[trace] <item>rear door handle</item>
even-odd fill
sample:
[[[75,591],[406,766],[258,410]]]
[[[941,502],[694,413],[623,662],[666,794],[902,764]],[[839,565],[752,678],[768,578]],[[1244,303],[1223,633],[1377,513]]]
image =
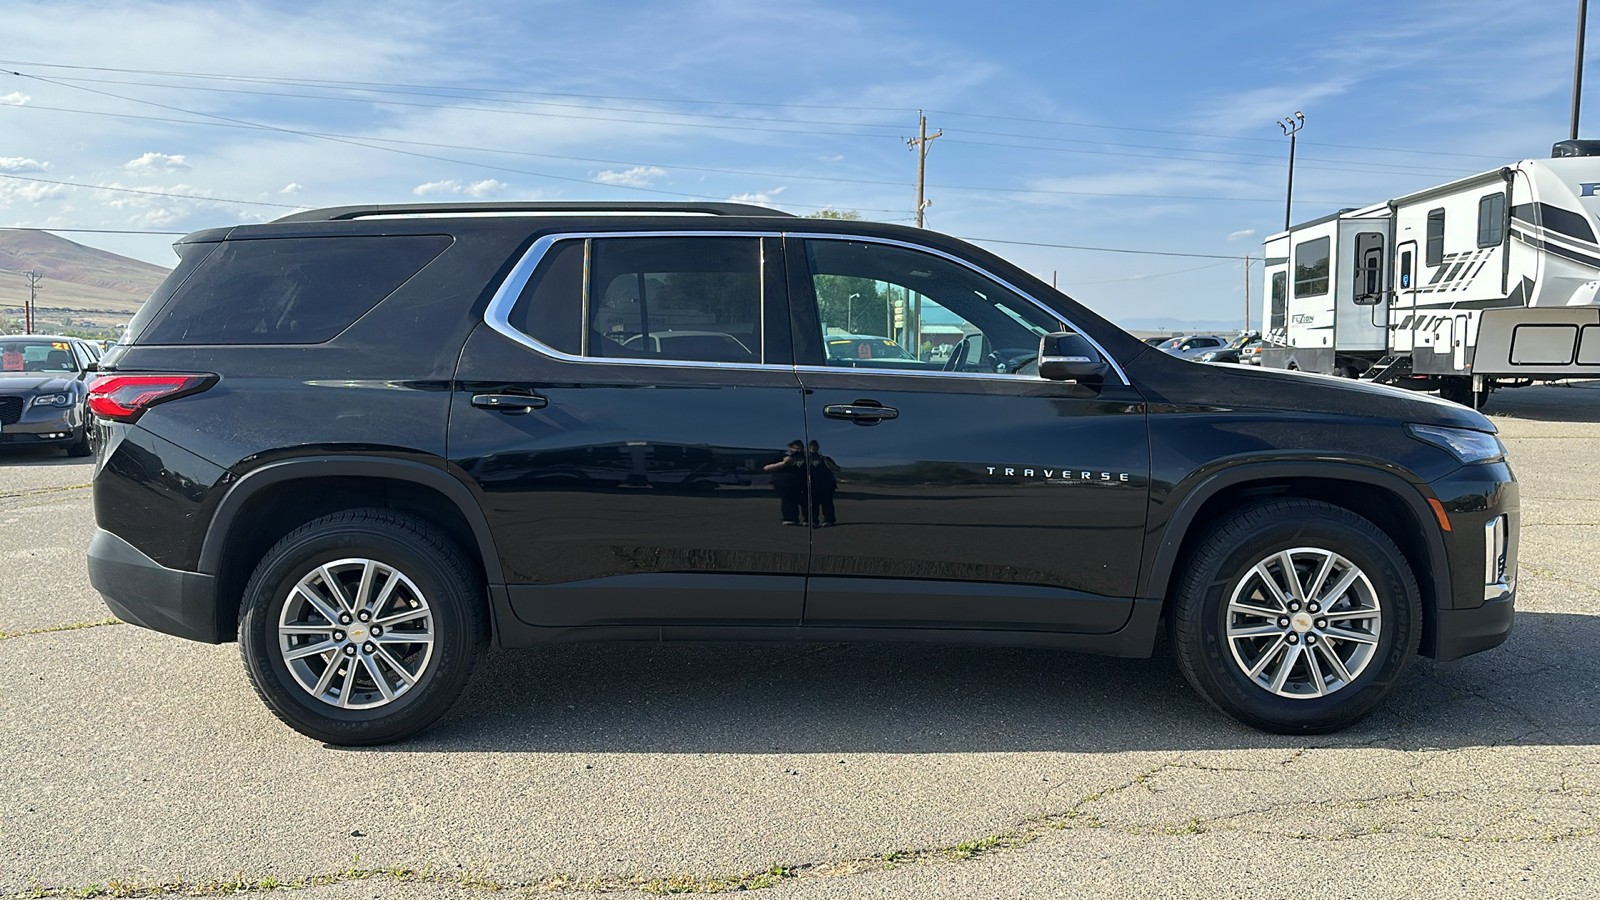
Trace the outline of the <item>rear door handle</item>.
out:
[[[535,395],[509,394],[474,394],[471,399],[471,404],[478,408],[495,410],[510,414],[522,414],[535,409],[542,409],[548,405],[548,398]]]
[[[875,404],[858,401],[852,404],[829,404],[824,406],[824,417],[851,420],[866,424],[897,418],[899,414],[897,409]]]

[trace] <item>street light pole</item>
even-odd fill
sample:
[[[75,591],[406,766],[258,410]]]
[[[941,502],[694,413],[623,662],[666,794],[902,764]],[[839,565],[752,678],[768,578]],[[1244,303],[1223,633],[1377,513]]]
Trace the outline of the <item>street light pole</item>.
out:
[[[1299,131],[1304,127],[1305,117],[1302,112],[1296,111],[1292,117],[1286,117],[1278,122],[1285,135],[1289,137],[1290,145],[1284,229],[1286,232],[1291,225],[1293,178],[1296,138]]]

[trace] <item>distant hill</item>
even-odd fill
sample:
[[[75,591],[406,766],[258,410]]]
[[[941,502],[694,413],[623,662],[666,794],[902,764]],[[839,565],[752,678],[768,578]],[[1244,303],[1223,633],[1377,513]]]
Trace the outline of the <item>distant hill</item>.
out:
[[[15,273],[38,270],[42,275],[35,304],[35,331],[42,331],[68,327],[81,328],[91,322],[100,327],[124,324],[169,273],[168,269],[76,243],[48,232],[0,230],[0,269]],[[20,320],[28,289],[27,280],[12,274],[0,278],[0,317]]]

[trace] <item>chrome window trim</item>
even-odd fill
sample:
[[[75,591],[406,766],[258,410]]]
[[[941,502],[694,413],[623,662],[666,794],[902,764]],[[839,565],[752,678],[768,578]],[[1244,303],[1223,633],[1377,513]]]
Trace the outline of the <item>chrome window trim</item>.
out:
[[[1083,337],[1106,359],[1124,386],[1132,385],[1118,361],[1096,340],[1063,315],[995,274],[955,255],[914,243],[876,236],[782,231],[692,230],[667,229],[656,231],[599,231],[564,232],[542,236],[531,245],[493,295],[483,317],[488,327],[513,341],[549,357],[566,362],[588,364],[656,366],[674,368],[706,368],[720,370],[807,371],[840,373],[847,371],[917,377],[947,377],[1015,382],[1016,375],[907,369],[842,367],[761,363],[736,363],[694,360],[650,360],[584,356],[565,353],[515,329],[509,324],[509,313],[543,258],[558,241],[621,237],[729,237],[851,241],[897,247],[938,257],[963,267],[1011,291],[1047,315],[1059,321]],[[761,280],[762,355],[765,359],[766,261],[763,252]],[[587,249],[584,274],[587,282]]]

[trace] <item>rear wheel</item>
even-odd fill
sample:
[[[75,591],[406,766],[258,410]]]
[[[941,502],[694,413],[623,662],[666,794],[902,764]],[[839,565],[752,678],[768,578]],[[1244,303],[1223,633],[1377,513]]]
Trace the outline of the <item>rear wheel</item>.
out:
[[[1255,727],[1279,733],[1319,733],[1340,730],[1361,718],[1390,692],[1417,651],[1421,632],[1421,598],[1408,563],[1393,542],[1371,522],[1343,508],[1308,500],[1285,500],[1248,507],[1217,524],[1189,557],[1169,621],[1179,665],[1188,681],[1217,708]]]
[[[1441,398],[1473,409],[1481,409],[1489,396],[1490,390],[1487,386],[1481,390],[1473,390],[1473,378],[1458,376],[1446,376],[1441,378],[1438,392]]]
[[[465,687],[487,636],[481,583],[453,542],[417,517],[376,509],[361,509],[321,517],[288,534],[266,553],[250,579],[241,602],[240,645],[246,669],[259,696],[282,721],[303,734],[336,745],[373,745],[404,739],[431,725],[447,711]]]

